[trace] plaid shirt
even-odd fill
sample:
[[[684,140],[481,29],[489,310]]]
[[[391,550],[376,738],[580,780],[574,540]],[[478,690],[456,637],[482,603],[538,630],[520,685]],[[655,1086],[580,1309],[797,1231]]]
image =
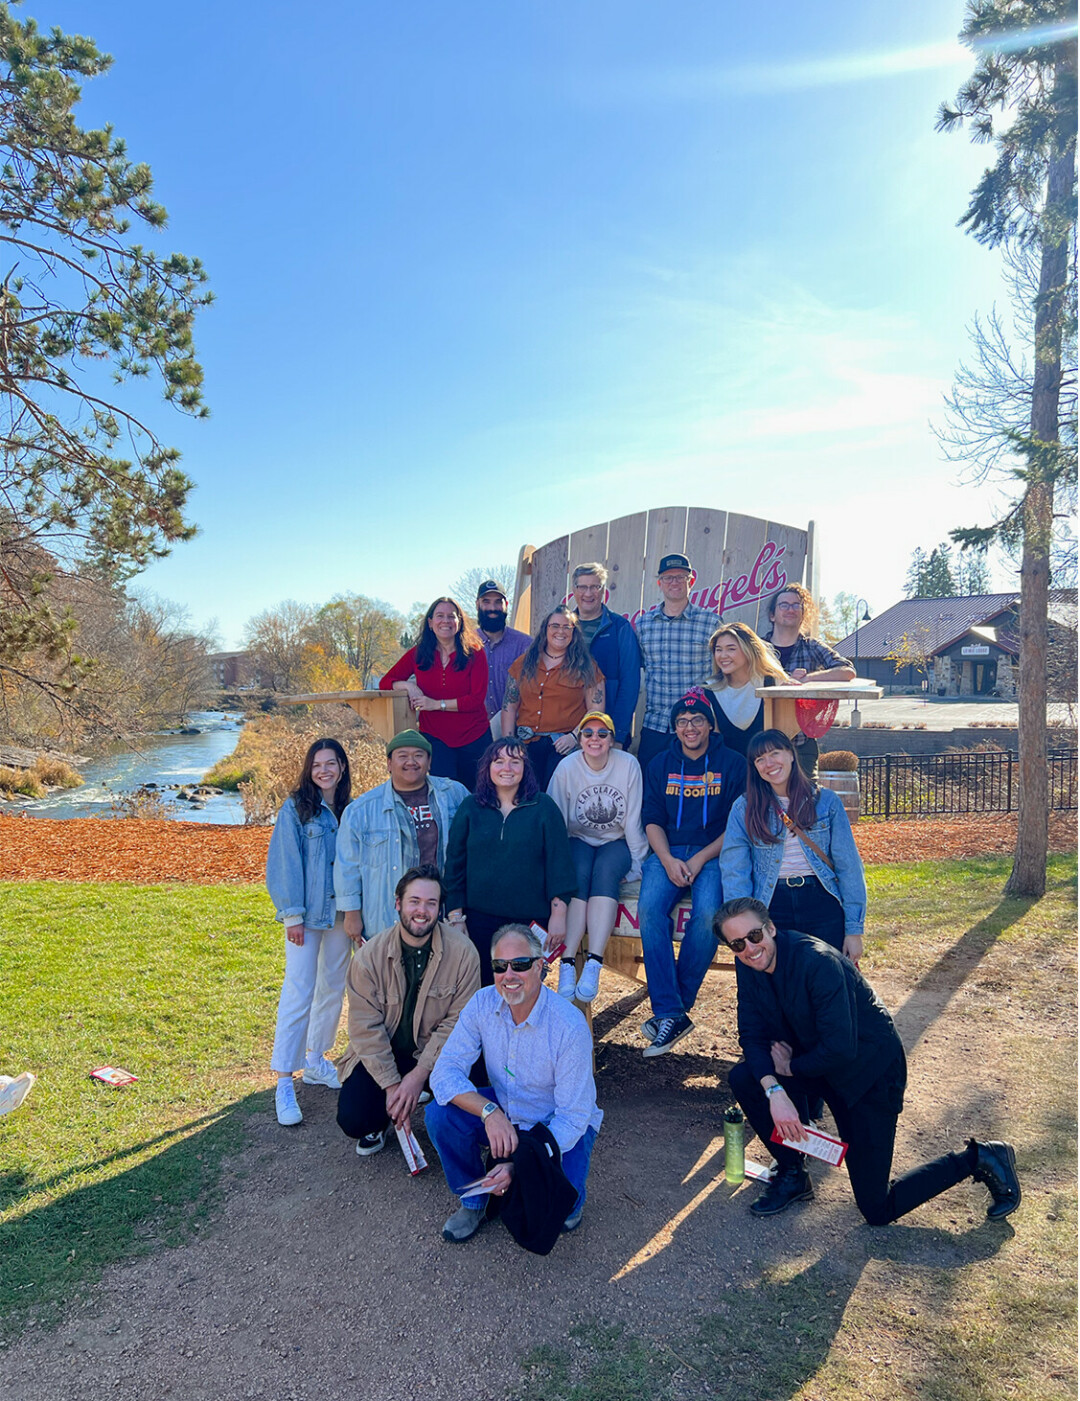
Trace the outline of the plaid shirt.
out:
[[[851,667],[852,663],[820,640],[800,634],[795,643],[791,659],[786,669],[789,673],[798,668],[804,668],[808,673],[840,667]],[[770,630],[763,640],[772,644],[774,651],[777,650],[777,644],[773,643],[773,632]]]
[[[639,617],[636,629],[645,667],[646,706],[643,721],[644,727],[666,733],[670,732],[670,710],[691,686],[700,684],[709,669],[708,640],[719,624],[718,614],[689,602],[681,615],[671,616],[665,613],[662,603]]]

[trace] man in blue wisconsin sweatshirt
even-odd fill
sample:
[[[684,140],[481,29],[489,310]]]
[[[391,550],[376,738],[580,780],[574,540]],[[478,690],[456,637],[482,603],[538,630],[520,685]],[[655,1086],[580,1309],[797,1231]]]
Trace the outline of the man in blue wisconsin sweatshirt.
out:
[[[671,727],[675,735],[668,749],[650,760],[644,775],[642,819],[651,850],[644,863],[638,905],[639,927],[653,1016],[642,1028],[650,1043],[643,1053],[646,1058],[662,1055],[694,1028],[689,1013],[717,947],[710,921],[724,900],[718,859],[731,806],[746,789],[746,761],[712,731],[712,710],[704,693],[695,687],[671,708]],[[676,965],[672,910],[689,892],[692,907]]]

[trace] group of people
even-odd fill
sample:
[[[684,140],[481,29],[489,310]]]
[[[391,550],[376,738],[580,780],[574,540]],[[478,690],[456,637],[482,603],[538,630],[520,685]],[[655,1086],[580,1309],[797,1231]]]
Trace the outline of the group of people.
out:
[[[816,754],[764,723],[757,689],[767,684],[854,678],[850,663],[812,636],[813,602],[801,585],[785,586],[768,604],[771,631],[764,638],[689,602],[695,573],[684,555],[668,555],[657,570],[663,602],[631,624],[606,606],[604,567],[584,564],[572,573],[575,605],[552,609],[531,638],[507,626],[508,599],[493,580],[478,590],[476,630],[452,598],[433,602],[418,639],[379,684],[406,693],[419,722],[387,743],[388,781],[350,801],[348,757],[335,739],[316,740],[272,833],[266,881],[286,936],[286,969],[272,1059],[279,1123],[301,1122],[295,1080],[339,1090],[338,1122],[363,1157],[379,1152],[392,1128],[408,1130],[417,1105],[428,1099],[425,1126],[461,1206],[443,1226],[446,1240],[468,1240],[487,1215],[499,1214],[522,1243],[544,1251],[581,1220],[593,1145],[599,1126],[588,1023],[574,1004],[594,999],[623,881],[641,877],[637,912],[652,1014],[643,1026],[646,1059],[666,1053],[694,1028],[689,1014],[720,940],[736,952],[743,1063],[732,1072],[732,1088],[756,1132],[778,1130],[777,1169],[755,1210],[764,1215],[811,1195],[798,1132],[827,1103],[850,1136],[849,1165],[859,1204],[869,1219],[890,1219],[967,1174],[988,1182],[997,1216],[1015,1208],[1020,1191],[1008,1145],[975,1144],[909,1189],[888,1195],[887,1177],[903,1083],[903,1054],[890,1019],[858,972],[867,899],[862,866],[843,806],[812,777]],[[870,1069],[851,1075],[843,1067],[863,1056],[865,1035],[873,1049],[873,1150],[856,1148]],[[778,995],[789,963],[806,976],[799,1016]],[[349,1047],[337,1066],[329,1060],[347,990]],[[645,710],[635,756],[629,747],[644,668]],[[692,907],[677,952],[672,912],[687,897]],[[546,964],[558,960],[557,987],[544,982]]]

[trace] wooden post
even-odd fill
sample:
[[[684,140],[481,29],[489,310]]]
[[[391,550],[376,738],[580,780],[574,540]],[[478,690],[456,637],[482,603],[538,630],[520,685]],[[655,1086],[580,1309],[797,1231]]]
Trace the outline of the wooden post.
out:
[[[382,739],[387,742],[396,734],[404,730],[416,728],[416,717],[409,705],[407,696],[403,693],[376,689],[372,690],[309,694],[281,697],[282,704],[305,705],[325,703],[339,703],[347,705],[363,718]]]

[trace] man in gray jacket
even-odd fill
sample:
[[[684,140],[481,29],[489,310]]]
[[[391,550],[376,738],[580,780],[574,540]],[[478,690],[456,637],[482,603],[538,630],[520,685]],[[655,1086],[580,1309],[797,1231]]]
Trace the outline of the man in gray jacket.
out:
[[[388,781],[354,799],[340,819],[334,868],[334,884],[337,909],[344,913],[345,932],[357,944],[396,923],[395,887],[406,870],[422,864],[444,869],[448,829],[467,791],[458,781],[430,775],[431,746],[427,738],[413,729],[397,733],[387,744]]]

